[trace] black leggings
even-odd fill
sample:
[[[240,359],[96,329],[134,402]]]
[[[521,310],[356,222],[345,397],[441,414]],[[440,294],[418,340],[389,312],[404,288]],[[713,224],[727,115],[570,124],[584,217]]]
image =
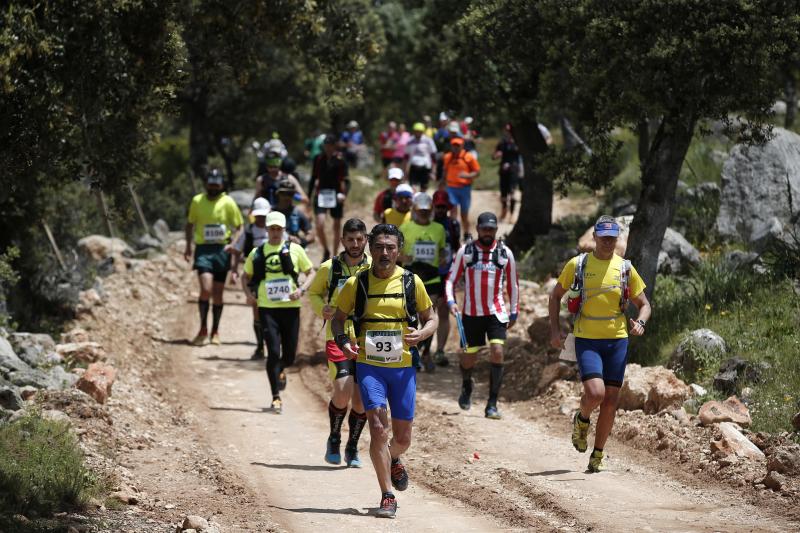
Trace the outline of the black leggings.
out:
[[[264,339],[267,348],[266,371],[273,397],[279,396],[278,378],[281,371],[293,365],[297,351],[300,321],[300,308],[267,308],[259,307],[258,311]]]

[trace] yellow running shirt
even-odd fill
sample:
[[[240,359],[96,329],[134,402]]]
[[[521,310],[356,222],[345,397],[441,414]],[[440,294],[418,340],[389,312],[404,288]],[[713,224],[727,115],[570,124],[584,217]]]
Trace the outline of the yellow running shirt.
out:
[[[359,349],[358,362],[388,368],[411,367],[411,358],[409,347],[402,337],[409,332],[407,322],[363,322],[358,341]],[[365,318],[406,318],[404,297],[392,297],[384,298],[366,298]],[[370,269],[368,287],[369,295],[396,294],[403,294],[402,279],[403,268],[397,266],[392,275],[385,279],[375,277]],[[339,310],[349,316],[354,312],[358,277],[353,275],[346,283],[339,293],[337,305]],[[432,304],[422,281],[414,274],[416,303],[418,312],[423,312],[431,308]],[[375,356],[379,356],[390,362],[377,362]],[[365,343],[368,335],[370,339],[370,347]]]
[[[584,287],[585,297],[580,315],[574,324],[574,336],[591,339],[605,339],[624,338],[628,337],[626,318],[620,311],[620,274],[624,259],[616,254],[609,260],[601,260],[595,257],[593,253],[589,253],[584,273]],[[567,262],[557,281],[566,291],[572,285],[579,255]],[[631,299],[642,293],[646,285],[635,269],[631,266],[629,285]],[[614,317],[604,320],[592,320],[593,317]]]
[[[412,257],[412,262],[420,262],[429,264],[435,267],[438,271],[440,255],[446,245],[446,235],[444,227],[438,222],[432,221],[427,225],[421,225],[411,220],[402,225],[399,229],[403,233],[404,241],[403,254]],[[425,282],[426,286],[441,282],[441,277],[437,276]]]
[[[257,290],[258,307],[271,308],[298,308],[302,307],[301,299],[291,300],[287,297],[298,288],[290,274],[284,274],[281,267],[279,254],[284,242],[277,245],[272,245],[267,242],[263,246],[264,253],[266,260],[265,279],[261,281]],[[290,243],[289,250],[297,274],[310,270],[314,266],[302,247],[295,243]],[[248,276],[252,276],[254,271],[253,261],[258,248],[254,248],[247,257],[243,270]]]
[[[229,244],[232,230],[237,228],[243,224],[243,218],[239,208],[233,199],[223,192],[213,200],[209,199],[205,193],[201,193],[194,196],[189,207],[188,222],[194,225],[194,240],[196,244]]]
[[[404,213],[399,212],[393,208],[389,208],[384,211],[384,217],[385,223],[389,224],[393,224],[399,228],[403,224],[411,219],[411,211]]]
[[[323,308],[327,303],[328,292],[331,275],[332,259],[329,259],[321,264],[308,290],[308,295],[315,313],[321,317]],[[349,278],[362,269],[371,265],[371,257],[366,253],[362,262],[350,268],[344,260],[340,259],[342,267],[342,277],[338,280],[337,287],[331,296],[329,306],[336,308],[337,299],[341,289]],[[345,325],[345,332],[352,337],[354,336],[352,322],[348,320]],[[326,322],[326,341],[333,339],[330,321]]]

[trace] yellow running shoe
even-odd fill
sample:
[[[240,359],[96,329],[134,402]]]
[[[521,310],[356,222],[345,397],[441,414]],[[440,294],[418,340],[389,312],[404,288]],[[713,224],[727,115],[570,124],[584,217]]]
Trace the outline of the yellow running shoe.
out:
[[[591,422],[582,422],[579,418],[580,412],[579,410],[575,412],[573,419],[572,442],[575,449],[581,453],[583,453],[588,449],[587,439]]]
[[[602,451],[594,450],[591,455],[588,467],[589,472],[596,473],[606,470],[606,465],[604,459],[604,452]]]
[[[206,344],[208,335],[206,330],[202,329],[204,330],[200,330],[193,340],[191,341],[192,345],[197,346],[203,346]]]
[[[211,344],[216,345],[221,345],[221,341],[218,332],[214,332],[211,336],[210,341]]]
[[[282,412],[282,402],[280,398],[274,398],[271,405],[273,412],[277,414],[281,414]]]

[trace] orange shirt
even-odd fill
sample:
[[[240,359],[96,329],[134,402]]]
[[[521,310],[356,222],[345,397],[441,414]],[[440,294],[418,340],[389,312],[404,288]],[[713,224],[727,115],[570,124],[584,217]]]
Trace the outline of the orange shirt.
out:
[[[480,170],[480,166],[476,158],[470,153],[462,149],[457,158],[450,152],[444,154],[443,163],[444,172],[447,186],[457,188],[471,186],[472,179],[458,177],[462,172],[467,173],[475,172]]]

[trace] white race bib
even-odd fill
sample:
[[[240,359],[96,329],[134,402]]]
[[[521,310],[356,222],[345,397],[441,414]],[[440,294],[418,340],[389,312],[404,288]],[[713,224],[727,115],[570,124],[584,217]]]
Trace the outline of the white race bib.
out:
[[[509,317],[507,313],[505,312],[497,312],[495,315],[499,322],[504,323],[508,323],[509,321]]]
[[[436,243],[429,241],[416,241],[414,244],[414,259],[421,262],[434,263],[436,252]]]
[[[365,337],[365,352],[367,360],[379,363],[396,363],[402,361],[403,349],[402,330],[367,330]]]
[[[336,190],[332,189],[321,189],[318,194],[318,198],[317,200],[319,208],[335,208],[337,204],[337,195]]]
[[[206,224],[203,229],[204,242],[208,244],[220,244],[226,242],[227,235],[226,226],[223,224]]]
[[[266,281],[265,288],[268,300],[273,301],[289,301],[289,296],[292,291],[290,280],[287,278],[277,278]]]

